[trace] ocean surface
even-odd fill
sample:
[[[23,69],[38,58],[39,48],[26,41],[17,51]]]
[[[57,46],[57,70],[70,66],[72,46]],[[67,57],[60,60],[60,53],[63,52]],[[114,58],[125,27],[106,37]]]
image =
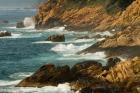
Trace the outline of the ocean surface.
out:
[[[41,88],[19,88],[13,87],[17,84],[24,78],[31,75],[33,73],[40,67],[45,64],[50,63],[52,63],[58,66],[67,65],[71,66],[79,62],[81,62],[85,60],[100,60],[98,61],[104,64],[105,64],[105,57],[104,52],[100,52],[92,54],[82,54],[78,55],[76,54],[77,52],[86,48],[97,42],[99,40],[93,39],[78,39],[79,36],[85,35],[90,33],[87,31],[83,32],[79,32],[69,31],[65,30],[65,27],[56,27],[51,29],[41,30],[35,30],[33,26],[22,28],[16,28],[16,22],[18,22],[22,20],[24,20],[24,18],[29,17],[35,15],[36,10],[29,10],[25,9],[21,10],[15,9],[17,10],[12,10],[8,9],[10,10],[0,10],[0,20],[6,20],[10,22],[7,24],[0,24],[0,31],[7,31],[12,33],[12,36],[6,37],[1,37],[0,40],[0,93],[73,93],[70,89],[69,85],[67,82],[64,84],[60,84],[56,87],[52,86],[48,86]],[[52,35],[54,34],[64,34],[66,38],[66,41],[61,43],[55,42],[55,43],[48,41],[44,41],[46,40],[48,36]]]

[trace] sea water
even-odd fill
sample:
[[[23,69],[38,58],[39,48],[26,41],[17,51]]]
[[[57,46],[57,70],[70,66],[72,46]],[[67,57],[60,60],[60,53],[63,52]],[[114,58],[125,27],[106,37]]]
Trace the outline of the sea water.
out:
[[[105,56],[103,52],[100,52],[92,54],[83,54],[79,55],[75,53],[79,51],[80,51],[90,46],[96,42],[97,42],[94,38],[92,39],[78,39],[78,36],[88,34],[88,31],[83,32],[79,32],[69,31],[65,30],[65,27],[56,27],[51,29],[41,30],[36,30],[32,27],[35,27],[33,26],[22,28],[16,28],[16,22],[26,19],[34,15],[36,11],[34,10],[30,10],[25,9],[21,10],[0,10],[0,20],[6,20],[10,22],[7,24],[0,24],[0,31],[5,31],[5,30],[12,33],[12,36],[5,37],[1,37],[0,40],[0,93],[73,93],[70,89],[70,87],[68,83],[60,84],[57,86],[48,86],[41,88],[21,88],[13,87],[17,84],[23,79],[29,76],[35,72],[38,68],[45,64],[51,63],[56,65],[58,66],[67,65],[71,66],[79,62],[81,62],[87,60],[100,60],[100,62],[104,64],[104,60]],[[66,37],[66,42],[60,42],[62,43],[56,42],[55,43],[48,41],[44,41],[46,40],[48,36],[52,35],[55,34],[64,34]]]

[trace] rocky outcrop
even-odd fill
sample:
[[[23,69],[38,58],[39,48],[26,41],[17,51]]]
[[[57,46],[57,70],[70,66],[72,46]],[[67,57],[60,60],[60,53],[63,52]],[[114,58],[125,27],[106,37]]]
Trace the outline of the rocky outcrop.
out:
[[[47,39],[47,41],[58,42],[65,42],[65,36],[63,35],[51,35],[53,36],[49,36]]]
[[[69,67],[68,66],[56,67],[56,66],[52,64],[48,64],[43,66],[38,70],[31,76],[26,78],[17,85],[17,87],[41,87],[49,85],[54,85],[54,86],[60,83],[63,83],[73,80],[73,74],[71,72]]]
[[[115,58],[109,58],[105,67],[103,68],[107,70],[111,68],[112,67],[114,67],[117,63],[121,61],[121,59],[117,57],[113,57]]]
[[[109,37],[104,40],[99,42],[84,50],[81,52],[90,52],[105,51],[105,53],[106,53],[108,57],[119,56],[121,56],[127,58],[132,58],[136,56],[140,56],[140,53],[138,52],[140,48],[139,45],[140,47],[140,41],[139,43],[140,37],[139,39],[140,35],[140,31],[139,30],[133,31],[126,30],[126,31],[119,32],[117,33],[113,36]]]
[[[120,62],[115,65],[111,67],[107,70],[104,70],[101,64],[94,61],[87,61],[74,65],[71,69],[67,66],[57,67],[51,64],[44,65],[31,76],[26,78],[20,82],[17,86],[18,87],[41,87],[51,85],[56,85],[60,83],[62,83],[69,82],[72,90],[76,90],[74,91],[80,90],[80,93],[123,93],[139,93],[138,90],[140,87],[140,58],[136,57],[136,58],[129,60]]]
[[[74,74],[78,77],[95,77],[93,76],[97,75],[102,72],[103,68],[102,70],[102,64],[94,61],[84,61],[86,62],[79,63],[73,66],[71,70],[73,73],[76,73]]]
[[[67,25],[66,29],[71,30],[77,30],[81,31],[85,30],[100,31],[104,31],[110,29],[115,29],[120,31],[124,30],[130,26],[133,27],[139,27],[139,21],[140,23],[139,16],[139,11],[140,13],[139,4],[139,0],[103,0],[105,1],[99,0],[87,0],[89,1],[81,0],[77,1],[77,0],[49,0],[42,4],[38,7],[39,10],[35,17],[36,23],[36,27],[37,29],[44,28],[51,28],[55,26],[58,26]],[[135,30],[135,28],[132,29]]]
[[[119,86],[123,87],[124,89],[124,90],[128,91],[132,91],[129,93],[139,93],[138,91],[138,87],[140,87],[140,72],[139,74],[140,70],[140,60],[137,56],[136,58],[119,63],[115,66],[114,67],[109,69],[108,71],[104,71],[103,73],[99,75],[100,78],[108,81]],[[134,92],[135,91],[137,92]]]
[[[101,73],[102,69],[101,64],[98,63],[94,61],[88,61],[86,62],[82,62],[84,63],[77,64],[71,69],[67,66],[57,67],[52,64],[48,64],[43,66],[38,70],[31,76],[26,78],[20,82],[17,86],[18,87],[41,87],[49,85],[56,85],[60,83],[70,82],[75,81],[78,79],[86,77],[93,77],[91,76],[96,75],[100,73]],[[91,72],[91,70],[94,70],[94,72]]]
[[[9,36],[11,36],[11,33],[6,31],[0,31],[0,37]]]
[[[20,21],[22,22],[17,22],[16,27],[17,28],[24,28],[25,27],[24,22]]]

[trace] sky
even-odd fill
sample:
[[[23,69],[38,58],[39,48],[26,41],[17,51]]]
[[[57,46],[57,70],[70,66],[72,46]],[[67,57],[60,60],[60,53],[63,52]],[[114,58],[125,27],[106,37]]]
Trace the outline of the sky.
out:
[[[0,8],[30,8],[39,2],[41,0],[0,0]]]

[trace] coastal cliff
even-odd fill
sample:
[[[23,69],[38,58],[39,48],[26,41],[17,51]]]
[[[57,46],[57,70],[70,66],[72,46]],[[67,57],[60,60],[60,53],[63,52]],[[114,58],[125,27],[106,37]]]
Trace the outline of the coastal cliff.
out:
[[[106,66],[103,65],[97,61],[86,61],[81,63],[75,64],[71,69],[68,65],[58,67],[53,64],[47,64],[43,66],[32,75],[26,78],[19,83],[16,87],[42,87],[51,85],[56,86],[61,83],[69,82],[72,90],[77,91],[81,91],[78,93],[140,93],[140,51],[139,53],[140,47],[140,6],[140,0],[49,0],[39,5],[38,13],[34,17],[36,25],[35,24],[36,29],[42,29],[51,28],[59,26],[65,26],[67,30],[82,31],[103,31],[115,29],[113,32],[116,33],[112,36],[105,37],[105,39],[94,44],[88,48],[78,53],[94,53],[102,51],[106,53],[107,57],[112,58],[108,62]],[[122,62],[118,57],[127,58]],[[116,57],[116,59],[113,58]]]
[[[98,31],[102,31],[111,29],[122,30],[127,29],[125,28],[132,26],[137,27],[135,26],[139,24],[139,15],[140,8],[139,10],[140,2],[139,0],[95,0],[78,0],[80,1],[74,0],[49,0],[44,3],[40,4],[39,9],[38,7],[38,12],[35,17],[36,23],[36,27],[37,29],[46,28],[50,28],[58,26],[63,26],[65,25],[68,30],[85,30]]]

